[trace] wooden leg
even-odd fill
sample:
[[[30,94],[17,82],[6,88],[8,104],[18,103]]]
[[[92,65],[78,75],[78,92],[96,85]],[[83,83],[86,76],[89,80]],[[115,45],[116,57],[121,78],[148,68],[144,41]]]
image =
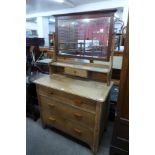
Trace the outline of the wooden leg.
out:
[[[44,129],[48,128],[47,127],[46,123],[42,120],[41,119],[42,124],[42,128]]]
[[[91,148],[93,155],[97,155],[97,153],[98,147],[96,147],[95,145],[91,147]]]
[[[43,129],[46,129],[47,127],[47,125],[43,124],[42,125]]]
[[[93,154],[93,155],[97,155],[94,151]]]
[[[97,155],[97,153],[95,152],[93,152],[93,155]]]

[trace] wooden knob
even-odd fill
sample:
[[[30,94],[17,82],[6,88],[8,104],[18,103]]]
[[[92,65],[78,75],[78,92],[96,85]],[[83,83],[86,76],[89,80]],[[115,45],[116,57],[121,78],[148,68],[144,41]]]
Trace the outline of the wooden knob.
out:
[[[81,130],[80,130],[76,128],[74,128],[74,131],[79,134],[82,134]]]
[[[81,117],[83,116],[79,113],[74,113],[74,116],[79,119],[83,118]]]
[[[48,102],[48,106],[52,108],[56,107],[55,106],[54,104],[49,104]]]
[[[50,95],[53,95],[55,93],[53,92],[49,92]]]
[[[80,105],[82,104],[82,101],[78,100],[75,100],[75,104]]]
[[[53,122],[57,121],[56,120],[55,118],[51,117],[49,117],[49,120]]]

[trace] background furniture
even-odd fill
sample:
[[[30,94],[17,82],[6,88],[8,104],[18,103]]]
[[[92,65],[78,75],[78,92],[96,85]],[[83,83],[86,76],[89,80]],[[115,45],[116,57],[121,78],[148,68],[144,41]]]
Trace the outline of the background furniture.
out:
[[[49,72],[49,63],[53,60],[48,58],[46,59],[39,60],[38,59],[37,64],[41,69],[44,73],[48,74]]]
[[[47,58],[53,58],[54,49],[50,49],[47,47],[39,47],[39,50],[44,53],[44,56],[45,54]]]
[[[39,50],[39,46],[42,45],[44,45],[44,39],[42,38],[26,38],[26,115],[27,117],[31,117],[32,119],[37,120],[40,116],[39,108],[38,103],[37,95],[36,91],[36,87],[33,81],[42,76],[41,71],[42,73],[44,72],[41,67],[37,64],[37,60],[42,56],[42,52]]]
[[[49,34],[49,48],[52,49],[54,48],[55,37],[55,33],[51,33],[53,34]]]
[[[123,67],[121,72],[120,91],[118,102],[116,117],[116,119],[113,134],[112,143],[111,141],[110,155],[129,155],[129,23],[128,21],[127,33],[125,43],[125,47],[123,61]]]
[[[40,71],[38,72],[43,72],[39,66],[37,65],[36,61],[40,59],[43,55],[44,54],[40,51],[39,47],[40,45],[44,45],[44,39],[42,38],[26,38],[26,74],[30,79],[31,73],[31,72]]]
[[[40,116],[40,114],[38,104],[36,89],[36,87],[34,83],[27,83],[26,86],[26,116],[31,118],[36,121]]]
[[[109,120],[114,121],[115,120],[116,108],[118,100],[119,90],[119,86],[114,83],[114,84],[111,90],[110,96],[110,100],[109,115]]]
[[[36,88],[36,85],[32,82],[35,80],[39,78],[44,76],[44,74],[37,72],[33,72],[31,76],[32,77],[27,77],[26,80],[27,78],[26,83],[26,116],[31,118],[35,121],[40,117],[40,113],[38,103]]]

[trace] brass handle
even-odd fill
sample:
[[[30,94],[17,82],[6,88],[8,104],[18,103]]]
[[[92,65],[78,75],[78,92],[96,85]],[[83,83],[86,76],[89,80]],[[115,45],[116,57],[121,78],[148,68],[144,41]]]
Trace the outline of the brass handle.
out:
[[[79,134],[82,134],[81,130],[80,130],[76,128],[74,128],[74,131]]]
[[[82,118],[82,115],[79,113],[74,113],[74,116],[78,118]]]
[[[53,122],[57,121],[56,120],[55,118],[51,117],[49,117],[49,120]]]
[[[51,106],[49,107],[54,108],[56,106],[53,104],[49,104],[48,102],[48,106]]]

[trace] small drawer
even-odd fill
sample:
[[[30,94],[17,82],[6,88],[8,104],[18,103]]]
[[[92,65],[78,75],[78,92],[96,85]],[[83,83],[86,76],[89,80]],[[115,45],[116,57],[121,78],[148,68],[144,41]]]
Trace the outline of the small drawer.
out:
[[[85,78],[88,76],[88,72],[85,70],[78,69],[74,68],[66,67],[64,69],[64,73],[70,75],[82,77],[86,77]]]
[[[73,121],[73,122],[81,124],[81,125],[87,127],[85,128],[93,129],[95,124],[95,114],[94,114],[78,109],[66,104],[63,104],[63,103],[56,100],[52,98],[48,98],[46,97],[40,96],[41,103],[41,107],[43,111],[45,111],[50,114],[48,115],[58,114],[69,120]]]
[[[81,126],[82,125],[75,124],[75,123],[70,121],[65,118],[55,114],[51,115],[48,115],[48,113],[45,113],[44,115],[47,125],[53,126],[54,127],[76,138],[86,142],[86,143],[91,144],[92,144],[93,138],[93,131],[90,130]]]
[[[53,98],[58,101],[63,102],[61,103],[72,105],[70,106],[76,107],[80,109],[87,111],[85,112],[90,112],[95,114],[96,112],[96,101],[91,100],[86,98],[84,98],[71,94],[69,94],[59,90],[57,90],[43,86],[37,85],[37,91],[38,95],[44,96],[46,97]]]

